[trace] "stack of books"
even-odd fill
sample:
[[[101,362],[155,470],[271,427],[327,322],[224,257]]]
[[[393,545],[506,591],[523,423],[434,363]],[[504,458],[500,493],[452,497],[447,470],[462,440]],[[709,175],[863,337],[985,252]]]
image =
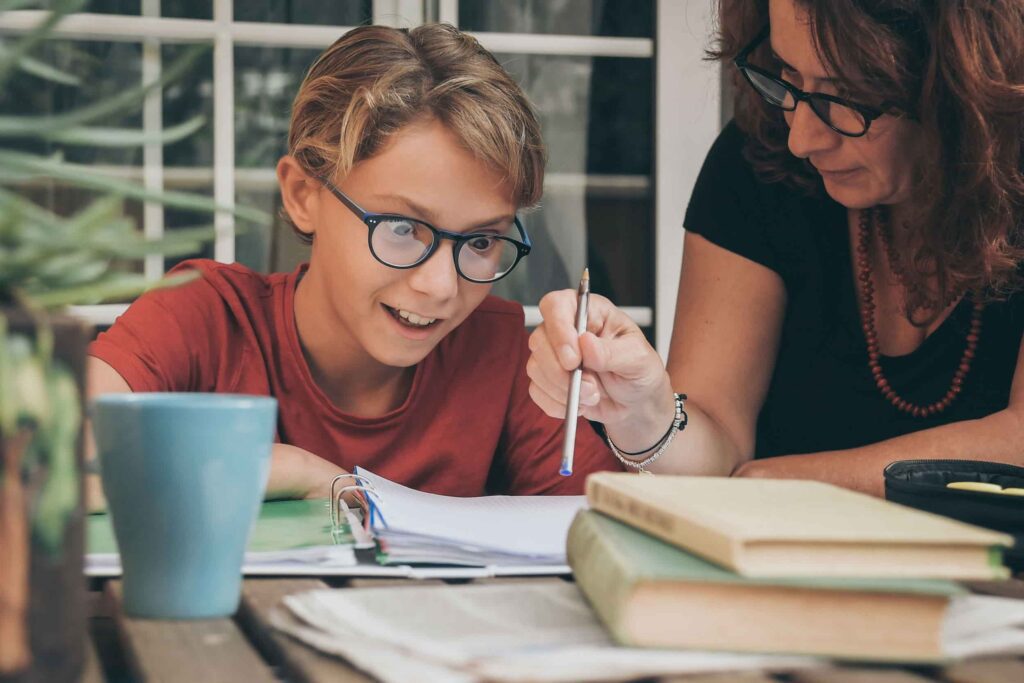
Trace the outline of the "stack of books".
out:
[[[964,655],[1024,647],[1024,602],[970,595],[956,580],[1005,578],[1001,552],[1013,542],[1012,537],[818,482],[599,473],[587,479],[587,498],[591,509],[579,512],[569,531],[567,556],[577,583],[614,637],[624,645],[734,651],[804,654],[875,661],[936,662]]]

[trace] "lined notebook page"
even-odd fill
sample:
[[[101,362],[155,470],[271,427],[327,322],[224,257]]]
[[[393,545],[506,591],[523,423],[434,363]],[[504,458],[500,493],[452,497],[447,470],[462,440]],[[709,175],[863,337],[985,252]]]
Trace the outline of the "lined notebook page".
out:
[[[387,531],[431,536],[453,544],[469,544],[511,554],[563,556],[569,527],[577,511],[587,506],[585,496],[491,496],[468,498],[452,497],[421,492],[401,485],[357,467],[355,472],[369,479],[380,496],[377,506],[387,525]]]

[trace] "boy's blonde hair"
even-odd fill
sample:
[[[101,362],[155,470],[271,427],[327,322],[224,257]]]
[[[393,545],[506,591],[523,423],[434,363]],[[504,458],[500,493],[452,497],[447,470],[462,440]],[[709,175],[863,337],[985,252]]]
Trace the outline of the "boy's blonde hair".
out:
[[[519,86],[495,59],[474,38],[447,24],[430,24],[407,30],[368,25],[349,31],[320,55],[307,74],[294,101],[287,150],[308,173],[316,177],[343,176],[357,163],[376,154],[389,137],[417,119],[434,118],[444,124],[468,150],[502,174],[512,190],[512,198],[518,207],[536,206],[542,194],[545,154],[537,117]],[[310,236],[299,233],[307,242]]]

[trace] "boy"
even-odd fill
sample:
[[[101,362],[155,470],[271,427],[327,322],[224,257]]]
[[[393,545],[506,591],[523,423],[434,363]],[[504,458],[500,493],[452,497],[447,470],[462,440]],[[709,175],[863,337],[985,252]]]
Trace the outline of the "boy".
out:
[[[620,468],[587,422],[579,424],[574,477],[558,477],[562,423],[546,416],[531,401],[525,366],[529,354],[521,306],[489,296],[491,283],[508,274],[529,251],[529,238],[514,214],[537,203],[542,191],[544,153],[537,120],[519,87],[477,41],[447,25],[428,25],[407,31],[375,26],[353,29],[326,50],[311,67],[295,99],[289,136],[289,152],[276,167],[284,208],[297,233],[312,244],[311,261],[289,274],[262,275],[241,267],[197,259],[177,266],[198,270],[203,277],[185,286],[146,293],[90,347],[89,395],[121,391],[205,391],[274,395],[279,401],[278,441],[274,449],[267,497],[326,497],[332,477],[359,465],[405,485],[446,495],[580,493],[587,472]],[[100,505],[92,482],[92,507]]]

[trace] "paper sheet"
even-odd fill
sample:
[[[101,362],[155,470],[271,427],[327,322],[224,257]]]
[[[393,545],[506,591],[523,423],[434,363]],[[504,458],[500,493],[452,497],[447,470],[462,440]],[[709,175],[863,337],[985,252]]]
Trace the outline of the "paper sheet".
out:
[[[324,590],[292,595],[284,600],[288,610],[271,615],[274,626],[323,651],[339,655],[384,681],[422,681],[426,683],[460,683],[479,680],[514,681],[594,681],[684,673],[746,669],[787,670],[821,664],[821,659],[624,648],[614,645],[574,584],[554,579],[492,584]]]
[[[357,473],[367,478],[379,495],[370,498],[382,514],[384,523],[374,518],[374,533],[382,540],[388,553],[403,562],[416,561],[412,558],[428,558],[433,550],[437,558],[452,562],[486,564],[541,563],[564,564],[568,529],[577,511],[586,507],[585,496],[489,496],[469,498],[450,497],[416,491],[378,476],[358,467]]]

